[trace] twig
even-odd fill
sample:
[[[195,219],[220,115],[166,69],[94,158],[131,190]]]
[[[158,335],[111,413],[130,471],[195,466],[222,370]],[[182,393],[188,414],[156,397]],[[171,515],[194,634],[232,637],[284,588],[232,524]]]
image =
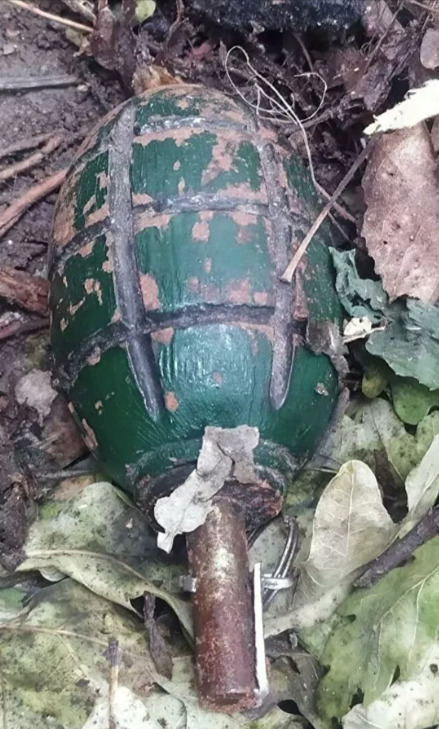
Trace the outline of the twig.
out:
[[[26,171],[41,163],[45,157],[57,149],[63,140],[62,136],[58,135],[55,135],[44,145],[40,151],[36,152],[29,157],[0,170],[0,183],[12,178],[24,171]]]
[[[34,319],[23,323],[19,321],[15,321],[3,327],[0,327],[0,340],[2,341],[13,336],[40,330],[49,327],[49,318],[41,318],[39,319]]]
[[[0,214],[0,238],[6,233],[31,206],[52,192],[58,189],[63,183],[67,174],[67,169],[63,169],[30,188],[26,193],[14,201],[4,212]]]
[[[39,314],[46,317],[48,313],[48,303],[49,285],[47,280],[10,267],[0,267],[0,296],[7,299],[25,310]]]
[[[326,205],[322,209],[306,235],[296,251],[292,259],[281,278],[284,281],[291,283],[294,274],[312,239],[328,215],[334,203],[347,186],[354,176],[357,171],[371,151],[371,144],[369,143],[360,153],[355,161],[345,176],[344,176]]]
[[[23,0],[5,0],[11,5],[28,11],[34,14],[60,24],[68,26],[82,32],[89,33],[93,33],[93,28],[57,15],[44,11],[39,8],[29,4]]]
[[[370,587],[393,569],[397,567],[410,558],[415,550],[438,534],[439,530],[439,504],[431,510],[401,539],[395,542],[384,552],[372,562],[363,574],[354,584],[357,587]]]
[[[0,159],[16,154],[18,152],[26,151],[32,149],[49,140],[53,136],[52,132],[49,132],[21,140],[13,144],[6,148],[0,149]]]
[[[352,223],[356,224],[357,222],[355,218],[340,204],[334,201],[333,206],[334,210],[342,217]],[[331,198],[331,194],[326,191],[318,182],[317,187],[318,192],[329,201]]]
[[[6,700],[6,692],[4,676],[4,671],[3,664],[0,665],[1,679],[1,683],[2,703],[3,725],[3,729],[8,729],[7,713]]]
[[[61,74],[62,75],[19,77],[0,78],[0,91],[15,91],[53,87],[59,87],[73,85],[79,81],[75,75]]]
[[[110,664],[110,675],[108,699],[109,707],[109,729],[115,729],[116,726],[115,721],[115,703],[118,686],[119,668],[119,645],[117,640],[110,637],[107,654]]]

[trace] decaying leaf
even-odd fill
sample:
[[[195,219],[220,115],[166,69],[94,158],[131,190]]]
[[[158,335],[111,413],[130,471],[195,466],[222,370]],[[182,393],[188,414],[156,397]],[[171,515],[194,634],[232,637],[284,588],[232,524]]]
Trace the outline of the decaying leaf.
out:
[[[409,297],[404,301],[399,299],[390,303],[379,281],[364,280],[359,276],[352,251],[336,253],[333,257],[337,273],[336,284],[343,306],[349,315],[354,316],[361,315],[373,320],[381,322],[382,326],[378,327],[369,335],[365,346],[369,353],[384,360],[395,373],[402,377],[411,377],[431,390],[439,389],[439,370],[437,366],[439,355],[439,308],[430,303]]]
[[[199,707],[192,656],[174,654],[172,680],[157,673],[151,658],[142,619],[94,594],[69,578],[65,580],[39,591],[23,609],[21,589],[0,590],[0,647],[2,658],[2,691],[0,697],[0,713],[6,720],[5,726],[23,729],[47,729],[58,726],[73,729],[162,729],[167,726],[176,729],[239,729],[249,725],[249,717],[242,715],[213,714]],[[261,719],[252,721],[252,729],[289,729],[303,727],[303,723],[275,707]]]
[[[388,312],[389,306],[388,297],[379,281],[360,278],[355,261],[356,253],[354,249],[342,252],[335,249],[330,249],[336,273],[336,284],[337,292],[343,307],[352,317],[366,318],[373,324],[379,324]]]
[[[411,89],[407,94],[406,99],[376,117],[374,122],[364,129],[364,133],[370,135],[378,133],[399,130],[413,127],[421,122],[439,114],[439,81],[434,79],[426,82],[425,86],[415,89]],[[434,29],[429,29],[426,34],[429,48],[425,45],[424,65],[434,63],[438,60],[437,51],[434,47],[431,33]],[[438,32],[437,29],[434,33],[434,42],[438,42]]]
[[[381,472],[377,468],[377,455],[389,463],[402,485],[412,469],[420,463],[439,430],[439,412],[434,412],[425,417],[419,424],[415,434],[409,433],[396,415],[390,403],[382,398],[371,401],[367,401],[350,414],[344,416],[339,425],[326,444],[322,456],[327,458],[326,462],[329,467],[331,463],[334,471],[341,467],[347,460],[356,459],[364,462],[372,469],[379,480]]]
[[[408,513],[399,530],[399,537],[403,536],[406,532],[410,530],[429,509],[433,507],[437,498],[439,490],[439,435],[436,435],[430,447],[421,462],[408,476],[405,485],[407,496],[407,501]]]
[[[322,659],[329,670],[321,682],[319,690],[319,705],[321,713],[329,723],[334,718],[339,719],[348,714],[354,699],[361,692],[363,709],[384,696],[391,686],[394,691],[401,682],[415,679],[425,672],[427,658],[436,644],[439,627],[439,613],[437,606],[439,591],[439,536],[416,551],[414,559],[410,564],[392,571],[373,587],[366,590],[359,590],[347,599],[339,609],[339,620],[328,641]],[[380,724],[384,727],[396,726],[411,729],[428,725],[419,723],[417,716],[422,712],[421,707],[416,708],[416,693],[402,701],[405,711],[397,724]],[[435,713],[428,709],[428,714],[437,716],[437,686],[432,682],[429,702],[436,705]],[[414,716],[406,710],[408,701]],[[348,724],[344,726],[366,726],[361,724]]]
[[[431,390],[439,389],[439,369],[437,365],[439,358],[439,309],[430,304],[412,299],[407,299],[404,309],[398,318],[388,323],[384,330],[374,332],[367,341],[366,346],[368,352],[385,360],[396,374],[403,377],[411,377]]]
[[[88,717],[102,696],[106,701],[106,724],[97,727],[108,727],[108,692],[110,677],[110,664],[105,655],[110,637],[118,641],[120,658],[119,673],[119,685],[140,697],[146,697],[154,684],[155,670],[149,655],[141,622],[127,611],[122,612],[115,606],[90,592],[72,580],[65,580],[46,588],[33,597],[24,614],[22,610],[15,617],[1,622],[0,642],[2,658],[3,716],[7,717],[7,726],[23,729],[46,729],[50,726],[63,726],[72,729],[82,729]]]
[[[288,492],[286,499],[287,509],[296,514],[315,504],[318,497],[334,475],[345,462],[353,459],[362,461],[370,467],[380,482],[383,466],[392,473],[395,484],[402,487],[406,478],[412,469],[419,464],[439,430],[439,411],[434,411],[420,421],[414,434],[408,432],[388,401],[378,398],[372,401],[364,400],[352,407],[341,419],[337,427],[304,470],[297,475]]]
[[[57,396],[57,392],[53,388],[51,382],[51,377],[50,372],[34,369],[22,377],[17,383],[15,389],[15,396],[19,404],[26,405],[35,409],[39,417],[40,424],[42,424],[45,418],[49,414],[53,402]]]
[[[423,301],[435,303],[439,297],[439,277],[437,266],[439,247],[437,232],[439,224],[439,210],[437,205],[438,187],[436,176],[436,159],[426,127],[421,123],[412,128],[394,132],[379,139],[371,155],[362,183],[367,207],[364,218],[362,231],[369,253],[374,259],[376,272],[381,276],[384,288],[392,300],[405,295],[418,298]]]
[[[336,608],[351,592],[353,583],[363,567],[380,554],[396,539],[401,537],[414,526],[436,501],[439,491],[439,434],[431,438],[429,446],[418,466],[409,473],[405,484],[408,506],[407,516],[398,524],[393,521],[385,509],[377,480],[370,468],[360,461],[350,461],[344,464],[322,493],[316,509],[312,525],[312,534],[308,548],[303,547],[295,564],[300,567],[300,574],[291,609],[273,619],[269,616],[265,624],[266,635],[274,635],[286,630],[297,629],[306,647],[322,648],[330,630],[329,622],[317,637],[310,635],[310,627],[314,632],[316,623],[330,620]]]
[[[390,382],[390,386],[393,406],[399,418],[404,422],[410,425],[417,425],[430,411],[434,407],[439,407],[439,390],[430,390],[425,386],[420,384],[411,378],[401,378],[394,376]]]
[[[394,533],[394,524],[383,504],[381,495],[376,478],[370,468],[360,461],[347,461],[331,481],[322,495],[316,508],[313,525],[313,535],[308,559],[302,566],[320,594],[344,579],[349,577],[358,569],[373,559],[387,547]]]
[[[62,489],[54,494],[53,499],[41,508],[38,520],[31,527],[24,547],[25,559],[17,569],[22,572],[38,569],[56,577],[55,569],[60,576],[67,575],[97,594],[130,610],[134,610],[131,601],[148,593],[165,600],[174,610],[189,634],[192,632],[190,605],[179,597],[178,579],[182,569],[164,560],[156,546],[156,538],[142,514],[110,483],[96,483],[86,486],[80,493],[64,494]]]
[[[439,664],[439,651],[437,643],[432,643],[431,649],[425,658],[416,676],[409,680],[400,680],[395,682],[376,699],[366,706],[362,703],[353,707],[343,719],[343,729],[395,729],[424,729],[435,726],[439,720],[439,694],[437,690],[437,668]]]

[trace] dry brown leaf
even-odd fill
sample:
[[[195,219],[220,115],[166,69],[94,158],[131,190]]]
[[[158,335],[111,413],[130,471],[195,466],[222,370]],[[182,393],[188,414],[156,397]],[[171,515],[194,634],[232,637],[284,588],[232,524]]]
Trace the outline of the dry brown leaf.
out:
[[[133,89],[135,94],[138,95],[146,91],[168,85],[183,84],[184,82],[178,77],[171,74],[163,67],[151,64],[146,66],[139,65],[133,75]]]
[[[374,148],[363,179],[363,189],[367,208],[364,218],[362,232],[369,252],[375,261],[375,271],[381,276],[384,287],[392,301],[405,294],[435,304],[439,297],[439,272],[437,266],[439,255],[439,229],[438,186],[436,180],[436,161],[428,131],[423,123],[414,127],[383,135]]]

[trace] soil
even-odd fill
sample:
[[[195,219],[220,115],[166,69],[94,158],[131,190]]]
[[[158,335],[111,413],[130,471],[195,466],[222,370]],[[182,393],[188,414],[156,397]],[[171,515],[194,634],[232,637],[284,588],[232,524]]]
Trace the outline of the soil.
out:
[[[118,79],[101,69],[96,74],[91,60],[78,58],[78,48],[67,39],[64,29],[32,14],[0,3],[0,78],[72,74],[79,80],[73,85],[60,88],[39,88],[29,91],[0,92],[0,151],[20,141],[39,134],[59,132],[63,138],[61,146],[38,166],[0,185],[0,214],[8,204],[38,182],[69,165],[84,133],[109,110],[126,98]],[[40,332],[28,335],[19,335],[1,342],[0,356],[0,548],[7,566],[24,540],[28,523],[35,513],[35,503],[43,497],[53,482],[48,483],[38,477],[38,471],[60,469],[60,460],[45,453],[47,446],[35,408],[19,404],[15,397],[16,383],[33,369],[50,370],[49,332],[47,327]],[[0,265],[21,269],[40,276],[46,276],[47,248],[50,241],[54,205],[57,197],[56,191],[35,205],[6,234],[0,242]],[[0,304],[0,317],[18,317],[24,322],[35,319],[3,300]],[[39,2],[39,7],[53,13],[64,13],[64,4],[51,1]],[[31,155],[31,150],[0,160],[1,167]],[[59,428],[60,419],[69,417],[60,412],[59,399],[51,418]]]
[[[224,70],[226,50],[239,43],[245,49],[266,90],[274,86],[304,122],[317,180],[331,194],[361,150],[361,131],[389,100],[398,101],[408,88],[407,77],[419,73],[419,64],[411,62],[419,48],[420,34],[428,21],[425,12],[413,5],[401,11],[397,24],[392,14],[402,3],[388,1],[390,21],[370,19],[347,30],[319,31],[299,35],[294,31],[251,31],[222,28],[171,0],[159,0],[157,13],[134,32],[119,19],[110,29],[103,22],[92,37],[76,33],[73,40],[72,30],[5,3],[0,3],[0,79],[67,74],[75,76],[75,82],[64,87],[0,91],[0,170],[32,154],[33,149],[1,157],[1,151],[35,135],[61,133],[61,145],[30,170],[0,184],[0,213],[34,185],[69,165],[84,135],[100,117],[132,93],[180,78],[231,91],[230,77],[251,102],[256,100],[256,88],[243,55],[233,55],[229,79]],[[42,396],[34,372],[49,372],[51,364],[47,321],[0,298],[0,561],[8,568],[20,558],[20,548],[37,507],[58,480],[60,469],[88,468],[81,460],[86,454],[61,397],[46,387],[47,402],[37,410],[34,402]],[[56,191],[38,202],[0,239],[0,264],[45,277]],[[355,217],[361,215],[362,205],[358,175],[340,202],[349,208],[351,223],[343,221],[345,238],[351,243],[358,237]],[[303,137],[291,116],[277,121],[279,132],[287,137],[294,149],[307,160]],[[37,7],[86,24],[84,17],[74,15],[61,0],[38,0]],[[35,330],[6,337],[6,327],[18,323]],[[30,391],[29,399],[17,398],[17,383],[24,381]],[[78,37],[88,44],[86,50],[78,48]],[[126,7],[132,7],[132,0],[125,0]]]

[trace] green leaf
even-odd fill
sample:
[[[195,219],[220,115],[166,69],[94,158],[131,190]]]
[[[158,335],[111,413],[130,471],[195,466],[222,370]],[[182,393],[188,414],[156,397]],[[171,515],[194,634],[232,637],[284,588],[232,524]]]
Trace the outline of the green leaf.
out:
[[[439,358],[439,310],[431,304],[407,298],[405,311],[386,326],[385,330],[372,333],[367,342],[366,347],[370,354],[383,358],[396,374],[405,377],[412,377],[430,389],[439,389],[439,369],[437,365]]]
[[[399,537],[403,536],[407,532],[432,508],[436,501],[439,490],[439,435],[436,435],[429,449],[420,463],[408,476],[405,485],[407,496],[408,513],[402,523],[399,533]]]
[[[439,720],[439,694],[437,690],[437,674],[439,666],[439,649],[436,642],[426,656],[420,670],[415,677],[409,680],[396,682],[377,699],[367,706],[360,704],[353,707],[343,720],[343,729],[409,729],[423,729],[435,727]]]
[[[352,317],[366,317],[374,324],[379,324],[389,310],[389,304],[387,295],[384,290],[380,281],[361,278],[356,267],[355,256],[355,250],[341,252],[331,248],[330,250],[336,272],[336,284],[337,292],[343,307]]]
[[[143,622],[132,613],[99,597],[71,579],[65,579],[60,582],[43,589],[33,598],[24,612],[20,603],[21,589],[12,600],[17,608],[0,619],[0,650],[2,670],[1,714],[7,727],[22,729],[143,729],[162,729],[167,726],[182,729],[238,729],[249,725],[248,716],[217,714],[199,708],[193,661],[190,656],[174,656],[172,681],[157,673],[150,657]],[[303,725],[276,707],[260,720],[252,722],[252,729],[292,729]],[[110,641],[117,646],[117,672],[112,671],[112,664],[108,650]],[[11,602],[10,590],[6,597],[0,589],[0,602]]]
[[[439,358],[439,309],[432,304],[409,298],[404,301],[397,300],[390,304],[380,281],[361,278],[356,267],[354,250],[343,252],[331,250],[335,268],[337,272],[336,286],[342,305],[349,315],[357,317],[367,316],[374,324],[384,324],[384,330],[372,332],[366,343],[366,348],[369,353],[383,359],[398,376],[413,378],[431,390],[439,389],[439,369],[437,365]]]
[[[135,616],[94,595],[72,580],[65,580],[42,590],[33,598],[25,613],[1,622],[0,647],[4,685],[3,712],[8,726],[23,729],[47,729],[58,726],[81,729],[101,696],[106,696],[107,728],[108,724],[108,688],[110,676],[110,662],[104,655],[110,638],[118,640],[120,653],[119,686],[135,691],[139,688],[144,697],[153,686],[156,673],[148,652],[142,624]]]
[[[31,527],[24,548],[26,558],[19,567],[19,571],[39,570],[52,579],[67,575],[97,594],[130,610],[134,609],[131,601],[147,592],[166,601],[176,613],[188,633],[192,634],[192,623],[190,603],[181,598],[178,582],[183,567],[177,567],[162,557],[162,553],[156,546],[156,538],[141,512],[117,489],[110,484],[105,482],[87,485],[81,491],[67,494],[62,489],[54,494],[53,499],[41,508],[38,520]]]
[[[429,415],[419,424],[415,435],[408,433],[400,419],[396,415],[390,403],[383,399],[379,398],[374,400],[359,403],[355,411],[349,416],[345,414],[336,430],[325,445],[322,456],[326,461],[327,465],[336,470],[346,461],[354,459],[363,461],[374,471],[379,481],[380,475],[377,466],[380,457],[385,458],[394,470],[402,485],[410,471],[419,464],[431,444],[434,437],[439,431],[439,412],[434,412]]]
[[[417,425],[430,411],[434,407],[439,406],[439,390],[430,390],[425,386],[420,384],[415,380],[411,378],[405,378],[393,377],[391,383],[391,392],[392,400],[395,411],[400,419],[404,422],[411,425]]]
[[[153,0],[136,0],[135,12],[135,16],[138,23],[141,24],[146,20],[153,15],[156,9],[156,2]]]
[[[364,706],[368,706],[392,686],[396,675],[402,681],[416,677],[424,666],[425,657],[436,642],[439,629],[439,537],[435,537],[415,552],[414,560],[410,564],[392,571],[373,587],[366,590],[359,590],[347,599],[338,610],[339,620],[328,641],[322,657],[323,664],[330,668],[319,686],[319,711],[329,723],[333,718],[341,719],[349,710],[356,696],[361,692]]]

